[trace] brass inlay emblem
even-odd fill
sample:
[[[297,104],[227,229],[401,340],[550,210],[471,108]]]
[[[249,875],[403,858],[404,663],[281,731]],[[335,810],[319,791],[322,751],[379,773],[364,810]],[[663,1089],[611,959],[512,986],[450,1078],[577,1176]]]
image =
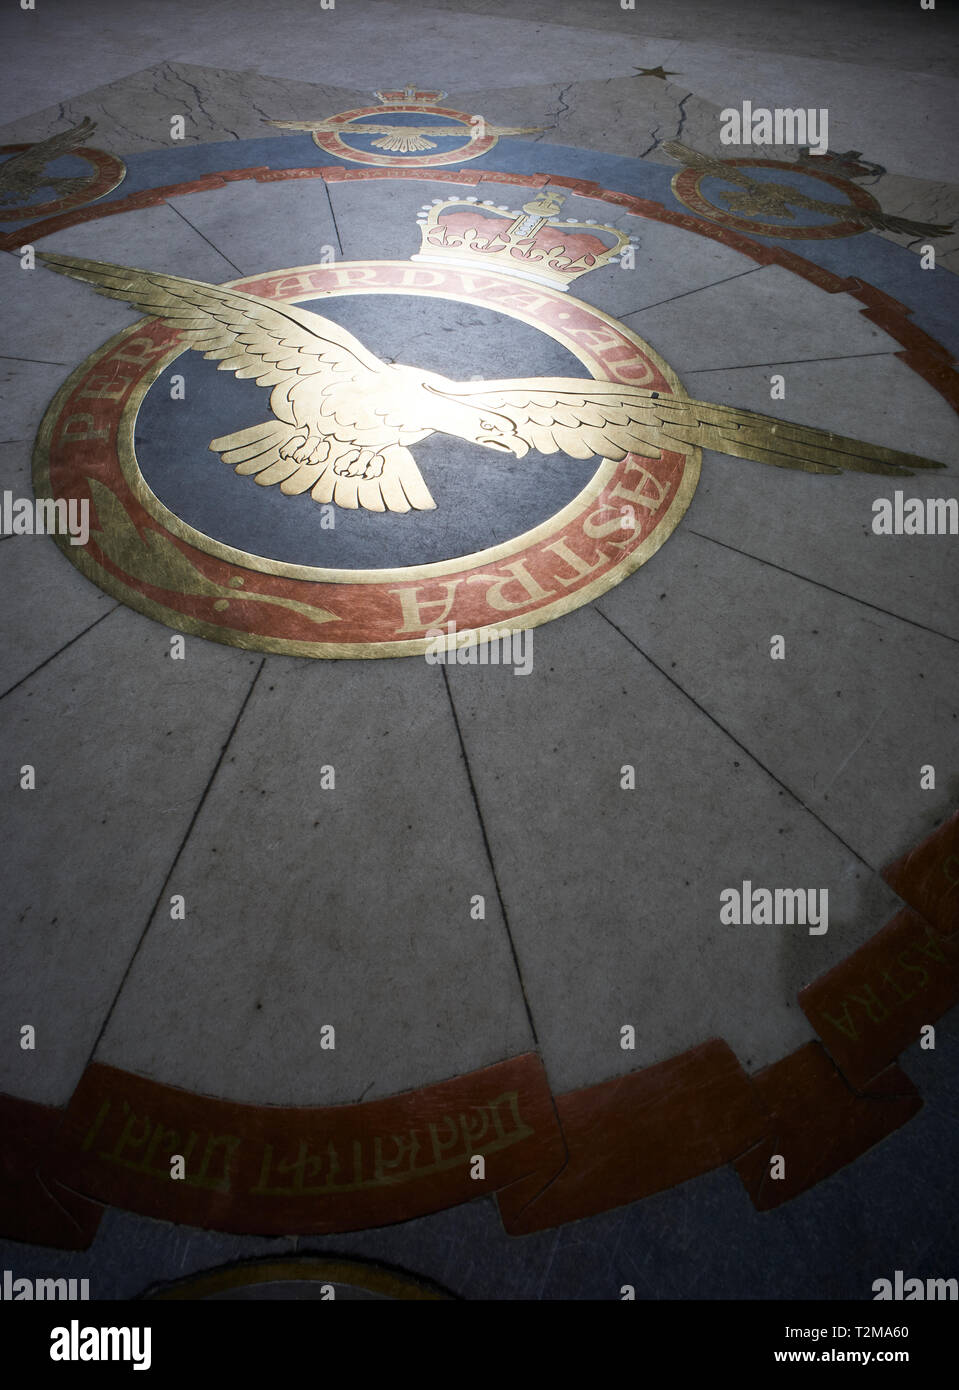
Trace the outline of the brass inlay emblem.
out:
[[[408,84],[403,90],[375,92],[381,106],[367,107],[323,118],[303,121],[269,120],[265,123],[277,128],[311,133],[315,144],[330,153],[353,162],[396,166],[429,164],[435,165],[472,160],[491,149],[501,137],[537,133],[544,128],[501,126],[489,123],[481,115],[472,115],[438,105],[447,95],[442,91],[419,91],[414,84]],[[446,124],[366,123],[369,115],[396,113],[420,113],[445,118]],[[349,138],[376,136],[371,145],[384,153],[376,154],[347,143]],[[436,153],[438,138],[458,138],[462,142],[450,151]]]
[[[795,208],[832,217],[838,226],[853,232],[869,230],[888,231],[915,236],[942,236],[951,231],[953,225],[924,223],[888,214],[863,190],[854,190],[862,199],[857,203],[813,198],[791,184],[756,179],[746,172],[740,165],[767,163],[772,161],[723,160],[699,152],[678,142],[670,141],[662,145],[663,152],[683,164],[685,169],[672,180],[673,191],[679,200],[696,212],[724,221],[724,211],[708,200],[699,189],[701,178],[711,177],[735,184],[740,191],[723,192],[718,195],[725,207],[727,217],[779,217],[795,221]],[[782,168],[794,168],[797,173],[815,176],[828,175],[831,164],[827,156],[820,162],[810,158]],[[817,227],[784,228],[763,226],[763,235],[813,237],[824,229]],[[687,169],[696,172],[695,186],[688,191],[683,177]]]
[[[16,145],[3,147],[0,153],[9,152],[9,157],[0,162],[0,219],[8,220],[29,218],[102,197],[122,182],[126,172],[123,162],[103,151],[83,148],[96,130],[96,124],[87,117],[77,126],[23,147]],[[91,167],[90,173],[73,176],[46,175],[46,170],[52,164],[68,155],[75,155]],[[30,201],[41,188],[50,188],[54,195],[53,199],[38,204]]]
[[[400,513],[436,507],[410,448],[436,432],[521,458],[532,450],[620,462],[632,454],[656,459],[664,448],[685,455],[703,447],[740,458],[813,473],[853,471],[900,476],[943,465],[928,459],[734,407],[677,397],[620,382],[563,377],[460,381],[412,366],[384,363],[344,328],[321,315],[223,286],[53,253],[38,253],[49,268],[91,284],[99,293],[126,301],[177,331],[185,344],[240,376],[271,388],[269,420],[210,441],[210,447],[240,474],[292,496],[309,492],[317,503]]]
[[[25,203],[41,187],[51,186],[59,198],[81,190],[90,181],[85,177],[43,177],[47,166],[62,157],[72,153],[92,136],[97,125],[86,117],[80,124],[65,132],[58,133],[7,159],[0,167],[0,203]]]

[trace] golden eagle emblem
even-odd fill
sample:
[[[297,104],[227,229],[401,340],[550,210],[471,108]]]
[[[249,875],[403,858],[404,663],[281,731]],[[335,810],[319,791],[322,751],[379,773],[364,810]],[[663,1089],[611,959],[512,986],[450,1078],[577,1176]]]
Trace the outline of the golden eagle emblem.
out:
[[[344,328],[318,314],[223,286],[52,253],[38,253],[50,269],[87,282],[104,295],[124,300],[176,330],[187,345],[228,370],[270,389],[271,420],[210,441],[210,447],[239,473],[291,496],[309,492],[318,503],[402,513],[436,507],[410,448],[437,431],[522,459],[530,450],[620,461],[631,453],[656,458],[664,448],[685,454],[701,447],[749,460],[825,475],[848,471],[901,476],[944,464],[750,411],[603,380],[554,377],[460,382],[413,366],[384,363]]]

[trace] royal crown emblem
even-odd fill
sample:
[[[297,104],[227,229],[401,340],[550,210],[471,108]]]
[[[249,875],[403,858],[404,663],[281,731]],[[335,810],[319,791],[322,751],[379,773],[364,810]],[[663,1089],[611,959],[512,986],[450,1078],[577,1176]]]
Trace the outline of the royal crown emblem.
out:
[[[557,221],[554,216],[562,210],[563,196],[557,192],[546,189],[517,211],[474,197],[439,200],[424,206],[418,223],[422,237],[421,249],[412,260],[477,266],[566,290],[571,282],[583,274],[614,261],[630,243],[629,236],[615,228],[592,221]]]
[[[411,106],[416,105],[430,106],[438,103],[447,97],[447,92],[439,90],[422,90],[412,83],[407,85],[402,89],[383,91],[375,91],[374,94],[380,102],[386,105],[402,104]]]

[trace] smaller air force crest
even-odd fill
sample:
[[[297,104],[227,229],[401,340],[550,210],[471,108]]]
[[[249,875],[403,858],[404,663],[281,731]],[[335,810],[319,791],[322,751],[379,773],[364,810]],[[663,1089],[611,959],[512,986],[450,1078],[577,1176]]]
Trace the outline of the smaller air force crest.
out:
[[[65,382],[44,417],[33,458],[36,495],[90,506],[91,524],[86,544],[58,543],[89,579],[127,604],[173,628],[246,648],[324,658],[399,656],[426,652],[440,630],[474,644],[541,624],[591,601],[644,564],[676,529],[694,494],[704,446],[743,459],[815,473],[907,473],[935,462],[775,418],[689,398],[669,364],[624,325],[569,292],[571,283],[628,252],[628,238],[613,226],[562,220],[562,195],[545,187],[519,209],[459,197],[433,200],[419,215],[419,246],[408,260],[333,261],[261,273],[222,285],[52,253],[40,256],[48,266],[147,314],[88,358]]]
[[[535,133],[539,128],[497,126],[478,116],[440,105],[447,93],[421,90],[409,83],[403,90],[376,92],[379,103],[311,121],[267,121],[280,129],[311,132],[314,144],[323,151],[353,163],[401,168],[405,165],[419,167],[469,162],[492,150],[500,137]]]
[[[80,124],[33,143],[0,146],[0,220],[24,221],[53,216],[102,198],[122,182],[126,174],[125,164],[112,153],[88,145],[97,125],[87,117]]]

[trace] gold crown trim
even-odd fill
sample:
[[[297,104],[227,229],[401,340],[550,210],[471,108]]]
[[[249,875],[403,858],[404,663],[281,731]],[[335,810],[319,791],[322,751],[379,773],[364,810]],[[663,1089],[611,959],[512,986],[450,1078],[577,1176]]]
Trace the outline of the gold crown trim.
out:
[[[628,245],[636,246],[629,235],[612,226],[589,219],[582,221],[556,221],[553,216],[562,209],[563,195],[556,191],[543,189],[519,211],[475,197],[435,200],[422,208],[417,223],[421,230],[421,247],[412,260],[480,267],[564,290],[575,278],[614,261]],[[449,216],[455,212],[472,214],[475,220],[472,225],[460,217],[458,226],[452,227]],[[491,218],[499,221],[491,229]],[[593,245],[583,244],[587,236]]]

